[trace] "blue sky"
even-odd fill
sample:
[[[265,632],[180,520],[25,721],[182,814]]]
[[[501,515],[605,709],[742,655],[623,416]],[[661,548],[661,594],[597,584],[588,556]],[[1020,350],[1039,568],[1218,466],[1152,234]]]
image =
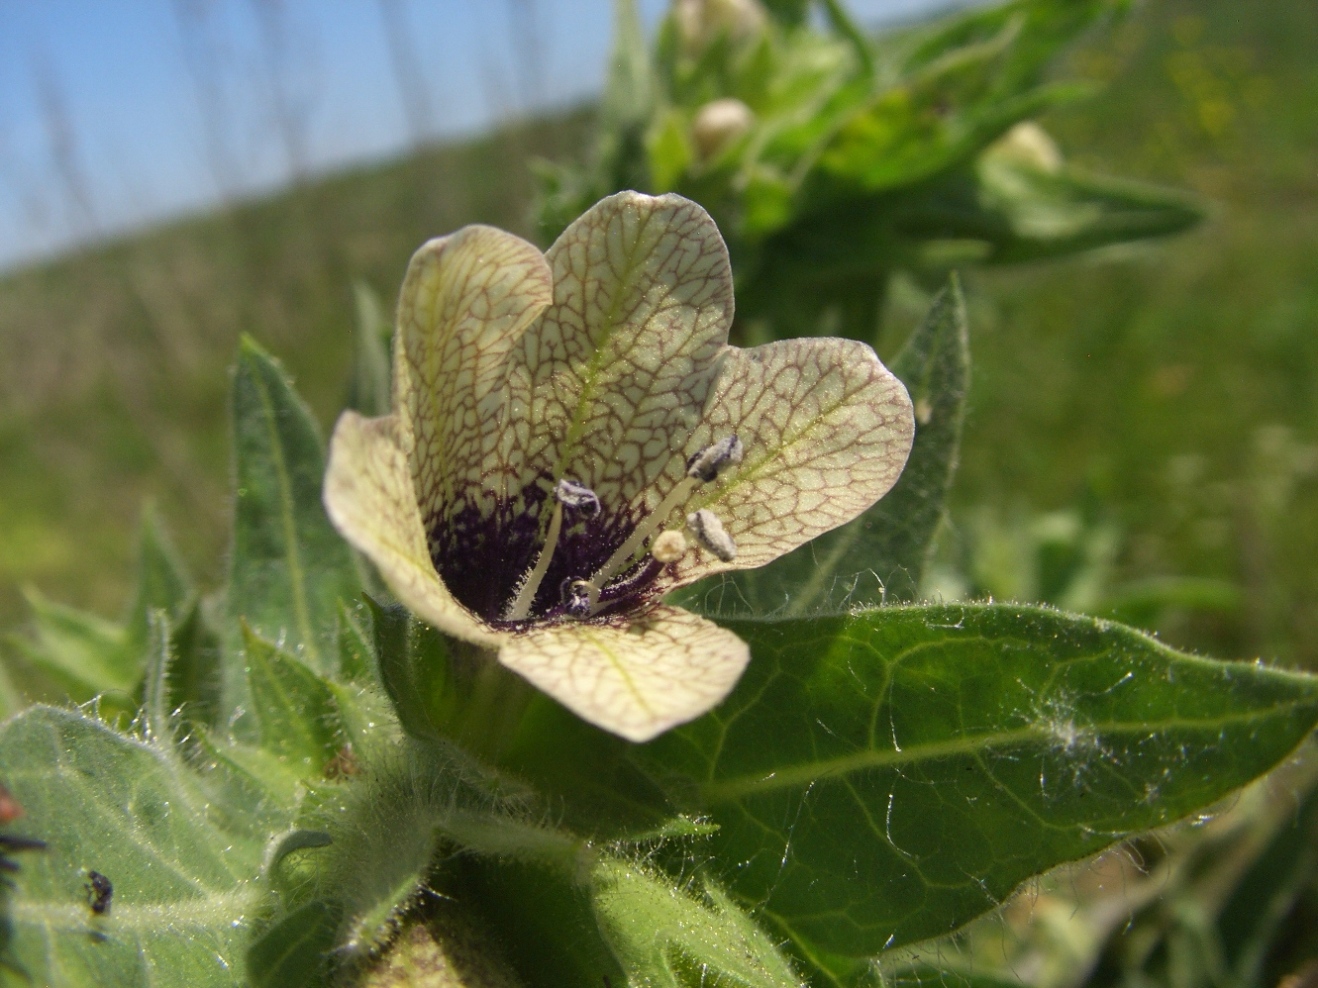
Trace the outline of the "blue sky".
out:
[[[0,0],[0,270],[67,249],[76,244],[284,185],[298,172],[310,174],[403,152],[419,133],[430,140],[473,133],[509,117],[582,100],[600,89],[608,45],[612,0]],[[946,0],[855,0],[850,8],[864,20],[894,19],[946,4]],[[406,32],[416,67],[407,101],[389,45],[388,23]],[[667,6],[666,0],[638,0],[644,19],[652,27]]]

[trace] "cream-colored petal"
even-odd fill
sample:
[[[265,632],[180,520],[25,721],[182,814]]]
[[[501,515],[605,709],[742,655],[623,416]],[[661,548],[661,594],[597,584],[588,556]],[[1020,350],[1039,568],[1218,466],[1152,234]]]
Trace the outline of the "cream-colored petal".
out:
[[[372,561],[400,601],[421,618],[455,637],[493,647],[503,638],[459,604],[437,576],[426,543],[426,537],[413,489],[409,465],[398,439],[398,422],[395,416],[367,419],[351,411],[341,414],[331,441],[323,497],[328,516],[343,537]]]
[[[757,567],[860,514],[892,488],[905,464],[915,432],[911,400],[903,384],[882,365],[869,345],[847,339],[819,338],[780,341],[745,350],[733,350],[726,359],[703,423],[693,437],[690,452],[732,433],[739,436],[745,449],[743,462],[697,492],[685,510],[708,509],[716,515],[736,546],[736,560],[721,561],[709,551],[692,552],[678,566],[677,584],[723,570]]]
[[[635,742],[647,741],[668,729],[703,714],[723,699],[735,684],[749,659],[749,647],[731,632],[689,612],[660,605],[625,626],[568,622],[537,628],[506,638],[498,653],[498,660],[590,723]]]
[[[409,455],[422,516],[429,528],[461,507],[462,498],[474,499],[497,487],[502,479],[486,460],[481,438],[488,430],[503,428],[499,417],[507,412],[503,387],[508,354],[527,327],[553,299],[550,270],[541,251],[520,238],[490,227],[469,226],[450,236],[427,242],[413,256],[401,291],[395,357],[395,408],[401,419],[400,439]]]
[[[554,303],[522,338],[513,355],[510,378],[510,426],[501,438],[507,449],[521,452],[524,486],[540,476],[574,479],[592,488],[606,505],[623,506],[639,496],[662,497],[665,487],[653,483],[666,470],[680,478],[680,465],[670,471],[670,459],[680,456],[706,402],[733,315],[732,279],[726,249],[713,221],[699,205],[673,194],[656,198],[625,191],[601,201],[570,226],[547,253],[554,277]],[[506,451],[502,459],[510,463],[519,457]]]

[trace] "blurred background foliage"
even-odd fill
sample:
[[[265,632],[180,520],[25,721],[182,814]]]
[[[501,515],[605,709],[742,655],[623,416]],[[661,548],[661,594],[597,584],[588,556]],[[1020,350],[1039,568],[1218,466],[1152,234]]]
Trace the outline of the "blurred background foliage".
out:
[[[23,665],[23,653],[58,653],[95,638],[127,651],[141,634],[132,560],[144,550],[148,579],[218,585],[228,514],[227,368],[242,331],[280,354],[324,427],[348,400],[364,406],[380,399],[353,370],[359,332],[381,332],[371,297],[390,302],[410,253],[424,238],[479,220],[543,241],[586,203],[622,184],[694,194],[718,214],[738,259],[742,338],[822,331],[877,337],[882,356],[895,355],[948,265],[964,266],[974,368],[959,474],[925,593],[938,597],[1038,600],[1147,626],[1178,647],[1318,668],[1318,190],[1313,152],[1318,120],[1318,6],[1286,0],[1149,0],[1052,63],[1030,62],[991,79],[992,100],[1015,99],[1013,115],[1041,124],[977,158],[942,133],[931,143],[943,154],[917,177],[972,206],[910,237],[891,218],[892,189],[834,146],[806,160],[790,124],[824,85],[858,102],[893,82],[868,66],[839,18],[825,40],[793,41],[803,2],[776,0],[773,36],[741,50],[725,38],[686,51],[675,27],[659,39],[657,68],[621,99],[328,178],[1,277],[0,289],[0,621],[12,684],[0,676],[0,701],[13,689],[59,699],[74,686]],[[986,985],[1013,972],[1036,984],[1271,984],[1315,954],[1314,791],[1311,759],[1243,796],[1234,812],[1056,877],[952,943],[891,963],[893,980],[946,981],[950,969]],[[1089,237],[1051,242],[1052,253],[1087,252],[1063,261],[994,265],[1050,252],[1021,241],[1018,224],[986,222],[985,202],[1023,183],[1064,212],[1085,204]],[[919,61],[921,28],[894,44],[887,69],[929,82],[928,106],[952,136],[976,133],[983,121],[945,119],[943,85],[975,74],[963,64],[933,71]],[[872,231],[860,258],[824,257],[804,281],[785,277],[783,260],[850,218]],[[1112,245],[1132,229],[1091,224],[1094,200],[1135,203],[1166,232],[1187,226],[1206,202],[1207,220],[1174,240]],[[753,87],[756,58],[822,67],[777,107]],[[700,108],[736,96],[749,110],[703,150],[695,138]],[[688,92],[691,58],[727,59],[735,70]],[[1007,44],[987,18],[977,51],[991,64]],[[823,288],[846,303],[835,310],[790,304]],[[1055,80],[1093,79],[1099,91],[1085,100]],[[51,600],[130,620],[98,623]],[[1090,19],[1110,5],[1075,3],[1075,17]],[[1198,199],[1131,184],[1129,179],[1186,190]],[[860,143],[881,131],[872,118],[852,135]],[[34,613],[42,617],[38,636],[22,627]]]

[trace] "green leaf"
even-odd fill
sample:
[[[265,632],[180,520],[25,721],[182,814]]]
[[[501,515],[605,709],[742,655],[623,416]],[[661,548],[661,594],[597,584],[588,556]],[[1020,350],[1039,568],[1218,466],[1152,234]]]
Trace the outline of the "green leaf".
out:
[[[629,977],[629,984],[642,984],[656,988],[678,988],[711,982],[741,988],[798,988],[800,982],[789,963],[759,927],[716,885],[706,882],[700,895],[674,889],[672,879],[636,863],[604,856],[593,870],[593,902],[600,929]]]
[[[347,407],[355,409],[369,417],[386,415],[391,411],[392,397],[390,354],[393,327],[377,294],[361,281],[353,284],[356,315],[353,373]]]
[[[601,109],[605,130],[618,130],[644,127],[653,106],[653,82],[649,51],[645,41],[635,0],[614,0],[614,33],[609,62],[608,77]]]
[[[717,885],[704,880],[697,889],[686,883],[676,887],[674,880],[646,864],[550,832],[542,839],[576,849],[560,861],[514,853],[492,854],[488,844],[480,856],[461,855],[446,863],[438,876],[444,887],[475,908],[484,923],[508,945],[509,959],[531,988],[556,988],[560,985],[649,985],[661,988],[706,984],[743,988],[795,988],[801,984],[788,962],[760,928]]]
[[[366,600],[371,615],[380,680],[405,731],[417,739],[438,740],[444,736],[443,726],[452,719],[456,698],[451,695],[448,643],[439,632],[415,618],[401,605],[384,606],[367,595]]]
[[[23,698],[11,681],[5,667],[3,653],[0,653],[0,722],[5,720],[24,706]]]
[[[373,643],[373,626],[370,609],[359,601],[352,604],[340,600],[338,618],[339,671],[342,679],[349,681],[366,681],[373,679],[377,666]]]
[[[272,753],[240,744],[216,741],[204,728],[196,728],[188,740],[192,762],[196,763],[198,775],[196,785],[206,796],[211,817],[217,826],[263,844],[274,834],[286,829],[304,791],[300,785],[303,779]]]
[[[928,315],[893,362],[892,369],[908,388],[916,408],[917,426],[912,452],[898,485],[871,511],[874,535],[867,546],[858,537],[848,550],[848,561],[858,559],[861,552],[869,556],[869,565],[884,581],[888,600],[907,601],[915,599],[932,551],[935,533],[944,515],[944,505],[955,475],[970,381],[969,325],[959,281],[954,275],[935,299]]]
[[[1100,21],[1129,7],[1129,0],[1015,0],[986,8],[973,9],[915,29],[900,41],[904,47],[914,41],[904,59],[906,71],[914,71],[946,60],[955,53],[1006,40],[989,81],[995,94],[1017,93],[1037,85],[1044,79],[1050,65],[1066,46]]]
[[[646,136],[648,164],[652,186],[656,191],[669,191],[677,188],[681,178],[691,165],[694,158],[694,154],[687,132],[689,122],[684,114],[674,111],[669,111],[653,121]]]
[[[1088,175],[1067,167],[1051,169],[1013,159],[1010,148],[991,147],[972,168],[955,173],[891,205],[882,215],[873,211],[873,222],[862,222],[857,232],[862,257],[868,252],[885,261],[900,258],[915,265],[938,268],[949,244],[976,250],[979,259],[991,263],[1019,263],[1068,255],[1112,245],[1172,235],[1194,227],[1206,216],[1203,204],[1185,193],[1144,183]]]
[[[459,856],[448,862],[440,876],[440,889],[461,897],[464,905],[476,912],[480,922],[506,945],[507,959],[529,988],[558,988],[570,985],[622,988],[631,984],[599,926],[589,885],[537,864],[517,860],[501,861],[475,856]]]
[[[422,895],[443,844],[474,845],[484,854],[520,854],[555,861],[574,852],[580,842],[527,819],[526,791],[510,789],[503,781],[485,772],[451,744],[408,741],[380,753],[356,782],[334,788],[298,815],[299,829],[287,835],[270,857],[270,883],[281,899],[274,918],[253,944],[253,953],[272,969],[279,967],[288,938],[297,937],[299,951],[324,942],[316,924],[334,916],[333,945],[337,964],[352,966],[375,954],[395,931],[397,918]],[[281,852],[301,851],[291,864],[280,865]]]
[[[149,613],[149,640],[143,686],[143,701],[140,710],[140,717],[147,737],[162,743],[167,749],[172,744],[174,732],[172,699],[168,679],[173,657],[168,615],[162,609]]]
[[[318,777],[343,743],[343,734],[334,695],[327,683],[295,658],[244,628],[244,648],[253,716],[261,746],[304,775]]]
[[[235,648],[240,642],[239,622],[245,620],[261,637],[280,642],[315,671],[332,672],[337,646],[335,640],[338,600],[355,598],[361,586],[353,555],[326,518],[320,499],[325,457],[319,431],[308,409],[296,395],[281,368],[250,339],[243,338],[233,382],[234,465],[236,489],[233,545],[226,605],[231,621],[228,640]],[[230,710],[243,698],[236,669],[226,685]]]
[[[253,984],[259,988],[305,988],[323,983],[329,953],[333,947],[340,920],[332,903],[312,901],[291,912],[269,926],[254,942],[247,955],[247,962]]]
[[[154,610],[163,610],[171,620],[180,616],[194,595],[191,583],[155,512],[148,508],[143,514],[139,552],[138,585],[124,621],[120,624],[46,599],[33,588],[24,590],[33,615],[32,636],[13,636],[8,640],[20,656],[63,688],[71,700],[81,703],[100,697],[103,713],[131,715],[137,707],[134,698],[151,645],[150,623]]]
[[[222,649],[219,635],[206,615],[206,610],[200,600],[194,600],[193,604],[172,629],[171,636],[173,653],[168,675],[170,710],[180,710],[183,721],[218,728],[223,701]]]
[[[76,712],[34,706],[0,727],[0,775],[26,810],[25,831],[48,842],[46,851],[26,856],[5,908],[11,936],[5,962],[21,974],[19,983],[59,988],[110,987],[165,983],[204,988],[244,985],[244,945],[261,895],[254,881],[262,855],[261,841],[219,828],[195,776],[174,757],[154,745],[132,739]],[[90,910],[85,885],[89,869],[107,875],[114,887],[109,911],[99,917]]]
[[[79,703],[103,694],[115,694],[116,705],[126,709],[132,706],[130,696],[137,684],[141,671],[141,656],[130,651],[123,626],[88,613],[48,600],[33,588],[24,588],[24,595],[32,612],[32,637],[13,635],[9,641],[21,658],[51,677],[68,691],[69,697]]]
[[[910,601],[916,597],[955,471],[970,373],[969,343],[964,301],[955,276],[935,299],[929,313],[890,367],[908,388],[916,407],[916,434],[910,457],[894,489],[863,515],[760,569],[736,572],[719,585],[692,588],[683,598],[701,610],[746,607],[754,614],[782,613],[793,616],[893,601]]]
[[[125,631],[129,645],[144,652],[151,637],[150,621],[154,611],[163,610],[171,620],[179,618],[195,592],[181,557],[166,533],[157,512],[149,507],[143,510],[139,540],[139,567],[138,586],[127,616]]]
[[[886,608],[843,617],[781,622],[729,622],[752,646],[754,659],[731,697],[711,714],[634,751],[637,759],[660,777],[686,810],[720,826],[708,843],[713,860],[739,866],[724,876],[732,894],[790,942],[800,957],[839,983],[850,984],[866,958],[898,945],[944,933],[997,905],[1026,878],[1203,807],[1265,771],[1299,743],[1318,721],[1318,683],[1310,677],[1239,663],[1219,663],[1180,654],[1131,629],[1042,609],[996,606]]]
[[[1109,245],[1171,235],[1192,228],[1206,217],[1205,205],[1186,193],[1128,180],[1087,175],[1075,169],[1045,170],[989,153],[977,165],[976,216],[953,219],[956,200],[940,202],[938,220],[945,231],[958,220],[973,229],[966,231],[984,237],[993,245],[991,259],[996,262],[1019,263],[1084,251]],[[920,219],[909,213],[910,227],[917,227]]]

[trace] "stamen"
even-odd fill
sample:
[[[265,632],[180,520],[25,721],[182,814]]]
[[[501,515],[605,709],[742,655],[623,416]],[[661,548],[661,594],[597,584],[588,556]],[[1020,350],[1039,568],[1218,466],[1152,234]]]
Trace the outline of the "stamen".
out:
[[[534,566],[523,581],[515,599],[509,606],[504,615],[504,620],[509,621],[523,620],[527,618],[532,604],[550,564],[562,528],[563,502],[557,501],[554,507],[544,545]]]
[[[590,579],[592,609],[596,606],[600,593],[606,582],[624,568],[654,531],[666,522],[668,516],[677,505],[686,500],[698,485],[714,480],[726,467],[742,462],[743,447],[737,435],[729,435],[693,455],[687,462],[686,476],[673,487],[655,510],[648,515]]]
[[[645,518],[589,581],[594,589],[593,596],[595,600],[605,583],[625,567],[649,537],[666,519],[671,512],[679,503],[687,498],[699,483],[698,479],[687,477],[677,483],[656,509]]]
[[[675,530],[666,530],[655,537],[651,547],[651,554],[658,562],[666,564],[678,561],[684,556],[688,548],[686,540],[681,531]]]
[[[737,549],[732,537],[728,534],[719,518],[710,510],[702,508],[687,516],[687,524],[701,545],[724,562],[729,562],[736,558]]]
[[[552,491],[556,501],[543,548],[534,566],[522,583],[515,599],[505,612],[504,620],[511,621],[522,620],[528,617],[536,595],[550,564],[562,529],[563,511],[565,506],[586,518],[592,518],[599,514],[601,506],[598,496],[590,488],[565,478],[559,480]]]
[[[744,447],[737,435],[733,434],[726,437],[694,454],[687,462],[687,476],[705,482],[711,482],[728,466],[740,464],[743,459]]]
[[[587,487],[574,481],[566,479],[560,479],[554,489],[554,495],[559,502],[572,509],[587,518],[592,518],[598,515],[601,509],[600,500],[594,491]]]

